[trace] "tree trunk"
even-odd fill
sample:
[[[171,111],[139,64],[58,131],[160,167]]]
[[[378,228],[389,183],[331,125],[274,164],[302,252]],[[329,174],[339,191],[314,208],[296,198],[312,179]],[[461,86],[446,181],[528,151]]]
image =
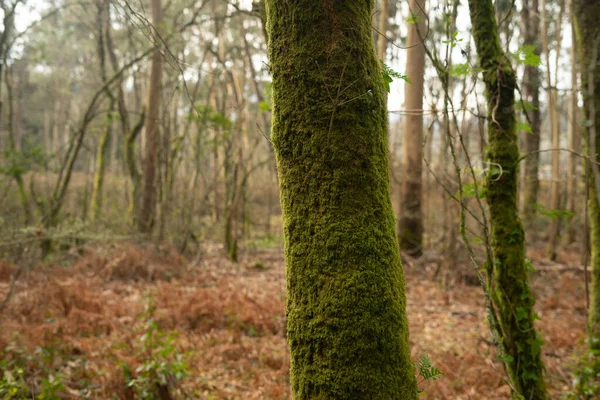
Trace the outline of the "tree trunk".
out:
[[[506,354],[505,364],[514,389],[526,399],[541,400],[547,399],[544,377],[544,368],[541,358],[541,346],[543,342],[534,327],[535,314],[533,308],[535,301],[530,291],[528,271],[525,261],[524,232],[518,215],[517,186],[519,153],[514,109],[515,99],[516,78],[508,57],[504,53],[500,43],[492,0],[468,0],[475,43],[486,89],[486,96],[488,111],[488,131],[489,141],[487,155],[488,164],[487,181],[487,200],[490,208],[491,222],[493,261],[487,268],[491,296],[497,309],[502,336],[501,343]]]
[[[405,108],[408,112],[405,118],[405,125],[402,152],[402,170],[404,174],[402,181],[400,199],[400,216],[398,220],[398,234],[401,249],[414,256],[422,255],[423,233],[422,195],[423,123],[423,95],[425,56],[424,46],[420,43],[425,34],[425,16],[422,11],[425,4],[424,0],[409,0],[409,6],[411,11],[419,20],[408,25],[407,48],[407,67],[406,74],[413,83],[405,85]]]
[[[550,117],[552,148],[557,150],[560,146],[560,128],[559,123],[557,91],[553,84],[550,68],[551,61],[550,56],[548,27],[549,23],[546,12],[546,0],[541,0],[541,6],[542,30],[541,34],[542,42],[542,50],[545,56],[546,66],[546,80],[548,96],[548,109]],[[560,151],[552,151],[552,173],[550,203],[550,208],[555,210],[560,208]],[[559,238],[561,218],[557,217],[552,219],[549,230],[547,254],[551,260],[556,260],[556,250]],[[560,10],[559,12],[555,39],[557,43],[556,48],[557,57],[556,62],[556,67],[558,67],[558,59],[560,54],[561,32],[562,19],[564,7],[564,0],[560,0],[559,5]]]
[[[572,0],[571,1],[571,18],[572,20],[571,31],[572,42],[570,52],[571,74],[571,90],[569,102],[569,116],[568,133],[569,147],[573,152],[580,152],[580,134],[578,130],[578,88],[577,43],[574,22]],[[580,161],[578,154],[569,154],[568,165],[567,210],[574,215],[570,217],[567,240],[570,245],[575,242],[577,238],[577,234],[580,227],[575,216],[576,212],[578,213],[576,205],[582,205],[577,202],[578,194],[578,186],[579,180],[577,176],[577,166]]]
[[[156,47],[152,54],[147,102],[147,113],[144,127],[146,138],[145,154],[143,166],[143,174],[140,207],[138,221],[138,230],[142,233],[150,234],[153,228],[156,212],[157,190],[157,179],[159,140],[159,125],[162,70],[162,60],[160,39],[155,34],[153,38]],[[152,0],[152,23],[155,29],[159,29],[162,22],[162,15],[161,0]]]
[[[7,68],[5,71],[5,82],[7,90],[8,113],[7,120],[8,146],[9,150],[18,161],[18,155],[20,152],[17,145],[17,141],[15,133],[14,124],[15,119],[14,114],[14,110],[13,85],[12,81],[9,77],[9,72],[12,76],[12,68]],[[23,177],[23,171],[21,166],[17,164],[11,167],[10,174],[14,179],[17,184],[20,202],[24,212],[24,219],[25,225],[29,225],[32,221],[33,216],[31,211],[29,198]]]
[[[579,55],[579,65],[581,73],[581,85],[584,101],[586,136],[586,146],[592,159],[590,171],[591,179],[589,202],[589,214],[591,230],[591,244],[592,254],[591,263],[592,275],[590,291],[590,304],[588,328],[589,336],[589,343],[592,350],[600,351],[600,209],[599,197],[600,176],[597,165],[600,146],[600,65],[598,61],[600,56],[600,26],[598,22],[600,18],[600,3],[595,0],[573,0],[573,8]]]
[[[272,138],[276,154],[283,209],[288,288],[287,329],[291,360],[291,385],[294,399],[418,399],[417,386],[409,349],[404,276],[394,229],[394,218],[389,191],[390,181],[383,78],[371,36],[371,15],[373,1],[346,0],[315,2],[311,0],[267,0],[270,67],[273,75],[273,125]]]
[[[90,220],[95,221],[100,215],[102,209],[103,193],[103,187],[106,168],[106,160],[112,134],[111,130],[112,126],[112,122],[108,120],[108,124],[99,141],[96,156],[95,170],[92,191],[90,210]],[[110,112],[113,112],[113,107],[111,103]]]
[[[99,140],[96,156],[96,163],[95,167],[92,191],[90,211],[90,220],[94,222],[101,213],[103,196],[103,187],[106,168],[106,157],[109,149],[112,132],[112,114],[114,111],[115,99],[108,87],[105,92],[110,100],[109,113],[106,119],[106,127]],[[110,29],[108,18],[110,4],[106,0],[102,0],[97,3],[98,12],[97,17],[97,50],[100,67],[100,72],[103,85],[107,80],[105,49],[104,41],[105,35],[104,36],[105,29]]]
[[[389,0],[381,0],[381,6],[379,24],[378,31],[379,29],[379,36],[377,42],[377,56],[381,61],[385,62],[387,46],[387,36],[386,38],[388,24],[389,12]]]
[[[524,70],[523,85],[524,98],[532,105],[531,110],[525,110],[529,116],[532,133],[526,135],[525,142],[525,151],[529,154],[525,161],[524,186],[523,184],[524,192],[522,197],[523,211],[523,217],[527,232],[535,232],[530,228],[534,217],[535,209],[534,207],[537,202],[540,183],[538,178],[540,139],[541,135],[540,128],[541,122],[539,94],[541,83],[539,68],[531,65],[526,65]],[[540,20],[538,12],[539,8],[538,0],[523,0],[523,5],[521,14],[524,34],[523,45],[533,45],[537,46],[536,54],[539,54],[539,34]]]

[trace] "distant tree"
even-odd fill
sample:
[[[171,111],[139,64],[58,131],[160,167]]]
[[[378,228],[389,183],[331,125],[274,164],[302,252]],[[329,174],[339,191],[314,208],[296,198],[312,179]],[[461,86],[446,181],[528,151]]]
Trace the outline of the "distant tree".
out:
[[[14,42],[15,28],[15,13],[17,8],[21,2],[20,0],[14,0],[9,2],[0,1],[0,9],[2,12],[2,27],[0,33],[0,72],[0,121],[4,116],[2,92],[3,87],[6,86],[7,94],[8,112],[6,116],[6,126],[0,126],[0,129],[5,128],[7,135],[7,146],[4,156],[12,160],[11,164],[4,173],[14,179],[17,185],[19,199],[24,212],[24,223],[29,225],[32,221],[32,215],[30,202],[23,176],[24,171],[20,162],[24,155],[20,149],[19,136],[16,131],[15,101],[13,93],[13,83],[10,77],[13,68],[8,67],[6,61],[9,57]]]
[[[418,399],[418,393],[409,349],[404,277],[395,233],[389,188],[389,169],[383,75],[380,63],[377,59],[371,35],[371,16],[373,1],[342,0],[317,2],[310,0],[266,0],[269,39],[269,62],[273,78],[273,121],[272,140],[276,154],[283,212],[287,270],[287,332],[291,358],[291,384],[294,399]]]
[[[151,233],[153,226],[156,213],[157,193],[158,157],[160,143],[159,136],[160,103],[162,75],[162,56],[160,48],[161,47],[159,35],[154,35],[155,47],[152,53],[152,57],[149,78],[149,86],[146,107],[147,112],[144,126],[145,142],[143,165],[143,174],[140,206],[138,220],[138,228],[141,233]],[[160,0],[152,0],[152,22],[154,30],[159,30],[162,23],[162,8]]]
[[[487,155],[488,166],[487,175],[487,200],[490,208],[493,258],[487,268],[491,295],[496,306],[502,336],[501,345],[505,353],[504,360],[512,386],[516,393],[526,399],[547,400],[544,376],[544,368],[541,358],[542,340],[535,329],[534,322],[536,317],[533,308],[535,302],[529,286],[529,275],[525,259],[524,234],[522,224],[518,215],[517,188],[519,153],[516,128],[515,103],[516,76],[509,59],[504,52],[500,43],[497,25],[492,0],[469,0],[469,5],[474,39],[485,85],[488,114],[488,133],[489,141]]]
[[[541,18],[542,16],[541,34],[542,50],[545,57],[545,69],[548,100],[548,112],[550,116],[550,128],[552,148],[557,150],[560,146],[560,125],[558,107],[558,94],[556,89],[556,85],[558,76],[558,62],[560,55],[562,22],[564,11],[564,0],[558,0],[559,11],[556,24],[555,33],[555,49],[556,54],[555,75],[554,84],[552,79],[549,37],[549,18],[547,18],[547,13],[546,0],[541,0]],[[560,208],[560,152],[555,150],[552,154],[552,179],[551,184],[550,207],[553,211]],[[559,239],[560,227],[561,218],[553,218],[551,222],[549,231],[547,252],[548,256],[551,260],[555,260],[557,255],[556,251]]]
[[[535,211],[534,207],[538,200],[538,194],[540,185],[538,176],[539,162],[540,136],[541,119],[539,94],[541,85],[541,77],[539,68],[534,65],[525,65],[523,80],[523,98],[529,105],[525,111],[529,117],[531,133],[525,136],[524,150],[530,155],[525,160],[522,203],[523,207],[523,218],[527,229],[534,216]],[[523,29],[523,46],[534,46],[536,55],[540,55],[539,34],[540,29],[539,0],[524,0],[521,13],[521,17]]]
[[[381,0],[381,8],[379,18],[379,24],[378,29],[380,34],[377,40],[377,57],[381,60],[385,62],[386,57],[386,53],[388,42],[386,34],[387,34],[389,14],[389,0]]]
[[[400,216],[398,222],[398,231],[400,248],[417,257],[422,254],[423,236],[422,196],[423,150],[423,93],[425,62],[425,50],[422,42],[425,36],[425,29],[424,0],[410,0],[409,5],[411,16],[408,26],[407,43],[407,64],[406,75],[412,82],[405,85],[405,107],[408,111],[405,117],[405,123],[403,135],[402,166],[403,176],[400,199]]]
[[[105,92],[110,102],[108,114],[106,120],[106,125],[100,137],[96,154],[96,162],[90,209],[90,219],[93,221],[100,215],[102,208],[104,182],[106,167],[106,160],[109,148],[112,131],[112,114],[114,110],[116,100],[110,88],[107,86]],[[109,2],[105,0],[98,0],[96,3],[97,9],[96,34],[97,50],[101,80],[104,85],[108,79],[107,75],[106,58],[105,31],[110,29],[109,14]]]
[[[578,97],[579,87],[578,76],[577,45],[572,0],[569,1],[570,10],[571,32],[572,42],[570,50],[571,80],[571,88],[569,100],[568,140],[570,149],[576,152],[580,152],[581,142],[581,133],[579,127],[579,114]],[[577,167],[580,162],[580,157],[575,153],[570,153],[568,164],[567,193],[567,209],[571,214],[569,221],[567,241],[570,244],[575,242],[578,235],[580,221],[575,220],[575,216],[579,211],[577,205],[581,205],[578,198],[580,194],[578,189],[581,182],[577,175]]]

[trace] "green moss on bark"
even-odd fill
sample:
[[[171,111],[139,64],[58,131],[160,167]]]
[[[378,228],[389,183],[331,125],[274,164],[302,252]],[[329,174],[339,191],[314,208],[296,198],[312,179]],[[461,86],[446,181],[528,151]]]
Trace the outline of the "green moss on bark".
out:
[[[284,221],[288,297],[287,310],[293,397],[297,399],[418,399],[416,380],[409,350],[404,277],[399,254],[389,190],[389,172],[384,91],[380,66],[375,54],[371,36],[371,19],[372,1],[334,0],[266,0],[270,61],[273,77],[273,125],[272,138],[276,154]]]
[[[544,368],[541,358],[542,341],[534,326],[535,315],[533,309],[535,301],[531,293],[527,268],[525,261],[524,233],[521,221],[518,215],[517,186],[519,154],[514,106],[515,100],[516,77],[509,60],[504,53],[500,44],[492,0],[469,0],[469,4],[474,38],[486,88],[489,145],[487,155],[489,165],[487,177],[487,199],[490,210],[492,238],[492,247],[494,255],[493,265],[487,267],[493,301],[497,308],[502,337],[502,345],[506,354],[505,363],[515,390],[527,399],[547,399],[544,377]]]
[[[588,153],[597,160],[600,153],[600,26],[598,22],[600,15],[600,3],[596,0],[573,0],[573,11],[575,18],[575,28],[578,44],[579,57],[581,76],[581,86],[584,102],[584,112],[586,132],[584,140]],[[590,187],[589,203],[591,238],[590,242],[592,251],[591,264],[592,275],[590,293],[590,305],[588,326],[590,349],[600,351],[600,207],[598,200],[597,186],[598,172],[588,165],[590,177]],[[595,139],[595,152],[591,149]]]
[[[94,222],[101,213],[103,196],[103,187],[106,165],[106,156],[109,149],[110,139],[112,134],[110,124],[102,135],[99,142],[96,157],[95,175],[93,183],[90,219]],[[108,124],[113,123],[109,119]]]

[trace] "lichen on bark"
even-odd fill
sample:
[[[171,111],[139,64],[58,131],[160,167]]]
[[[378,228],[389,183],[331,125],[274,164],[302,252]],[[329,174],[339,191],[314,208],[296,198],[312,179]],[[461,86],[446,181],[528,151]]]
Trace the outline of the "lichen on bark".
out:
[[[487,268],[491,296],[498,313],[502,346],[505,354],[504,360],[515,396],[520,395],[527,399],[547,400],[541,352],[542,340],[535,329],[534,322],[536,318],[533,308],[535,301],[530,291],[528,268],[525,261],[524,230],[518,214],[517,187],[519,152],[516,128],[515,101],[516,77],[509,60],[503,50],[500,43],[492,0],[468,0],[475,43],[486,89],[489,146],[486,156],[488,164],[487,179],[487,201],[489,205],[491,222],[493,261]]]
[[[285,250],[287,269],[287,328],[291,360],[291,383],[294,399],[418,399],[417,386],[409,350],[404,277],[395,232],[389,185],[389,169],[383,80],[380,63],[376,58],[371,36],[372,1],[338,0],[266,0],[270,66],[273,77],[273,118],[272,139],[276,155],[284,220]]]

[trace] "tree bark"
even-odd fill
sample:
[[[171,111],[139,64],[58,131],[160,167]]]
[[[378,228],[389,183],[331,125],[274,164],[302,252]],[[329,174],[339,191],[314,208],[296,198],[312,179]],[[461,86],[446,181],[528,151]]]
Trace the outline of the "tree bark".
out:
[[[152,54],[147,102],[147,113],[144,126],[144,132],[146,136],[144,155],[142,185],[140,207],[138,221],[138,229],[141,233],[150,234],[153,228],[156,211],[157,194],[158,154],[160,142],[159,137],[160,102],[161,92],[162,70],[161,39],[154,35],[155,47]],[[161,0],[152,0],[152,23],[155,29],[160,30],[160,26],[162,22],[162,13]]]
[[[487,201],[490,207],[493,260],[487,268],[489,290],[497,310],[502,335],[501,343],[506,354],[504,361],[514,390],[526,399],[547,400],[544,376],[544,368],[541,358],[542,340],[535,330],[534,321],[536,317],[533,308],[535,301],[531,293],[525,257],[524,234],[521,221],[518,216],[517,187],[519,153],[514,109],[515,99],[516,78],[508,57],[504,53],[500,43],[492,0],[468,0],[475,43],[486,89],[486,96],[488,111],[488,132],[489,142],[486,156],[488,161],[487,182]]]
[[[569,101],[569,117],[568,132],[569,148],[575,152],[579,152],[581,147],[580,134],[578,130],[578,86],[577,44],[574,21],[572,0],[570,2],[572,26],[571,24],[571,32],[572,42],[570,52],[571,74],[571,91]],[[569,154],[568,165],[567,210],[574,215],[570,218],[567,238],[568,244],[575,243],[579,228],[579,224],[575,218],[575,214],[579,212],[576,208],[577,204],[581,205],[578,201],[578,186],[579,180],[577,176],[577,166],[580,161],[578,154]]]
[[[413,83],[405,85],[405,109],[409,111],[405,117],[405,125],[402,150],[402,170],[404,174],[402,181],[400,199],[400,216],[398,220],[398,234],[401,249],[414,256],[422,255],[423,235],[422,196],[423,122],[423,95],[425,56],[425,51],[421,36],[425,34],[424,0],[409,0],[410,11],[417,17],[417,21],[408,25],[407,46],[407,65],[406,74]]]
[[[287,266],[287,330],[291,361],[291,385],[294,399],[394,399],[413,400],[418,398],[414,367],[410,359],[404,278],[394,227],[394,218],[389,191],[390,181],[383,78],[371,36],[371,15],[373,1],[344,0],[315,2],[311,0],[267,0],[270,67],[273,75],[273,123],[272,140],[276,154],[284,221],[285,251]]]
[[[104,178],[106,169],[106,157],[109,149],[112,132],[112,113],[114,110],[115,99],[110,89],[107,87],[105,91],[110,102],[109,110],[109,114],[106,119],[106,126],[104,131],[100,137],[96,153],[96,159],[92,191],[90,210],[90,217],[91,221],[95,221],[100,215],[102,208]],[[98,11],[97,18],[97,52],[102,83],[105,86],[107,78],[104,36],[105,29],[110,29],[108,17],[110,3],[104,0],[100,0],[97,4]]]
[[[538,175],[539,163],[540,135],[541,119],[539,94],[541,83],[541,78],[539,68],[535,66],[526,65],[524,69],[523,86],[524,97],[532,106],[530,110],[525,110],[529,116],[532,133],[526,135],[525,142],[525,151],[529,154],[525,161],[524,181],[522,201],[523,207],[523,217],[527,232],[534,232],[530,228],[535,212],[534,206],[537,202],[540,183]],[[540,20],[538,11],[539,9],[539,4],[538,0],[523,0],[523,5],[521,15],[524,34],[523,45],[536,45],[536,54],[540,54],[539,47],[539,34]]]
[[[381,6],[379,24],[378,31],[379,29],[379,36],[377,42],[377,56],[381,61],[385,62],[387,46],[388,42],[386,37],[388,24],[389,12],[389,0],[381,0]]]
[[[590,179],[589,214],[591,230],[591,248],[592,252],[591,263],[592,276],[590,288],[590,303],[588,327],[590,349],[600,352],[600,204],[598,199],[600,179],[598,168],[594,163],[598,161],[598,155],[600,148],[600,65],[598,61],[600,57],[600,4],[595,0],[573,0],[573,7],[576,35],[578,43],[579,63],[581,74],[581,85],[584,102],[585,123],[586,135],[585,135],[587,151],[592,159],[590,163]]]
[[[549,100],[548,105],[550,120],[552,148],[556,149],[560,148],[560,131],[558,109],[558,101],[556,88],[553,84],[550,67],[551,60],[550,55],[548,27],[549,23],[546,13],[546,0],[541,0],[541,4],[542,30],[541,34],[542,42],[542,50],[545,56],[546,66],[546,83],[548,87],[547,91]],[[550,203],[550,208],[555,210],[560,208],[560,151],[552,151],[552,173]],[[556,258],[556,251],[558,244],[561,219],[557,217],[552,219],[549,230],[547,254],[550,259],[554,261]],[[564,8],[564,0],[558,1],[560,9],[556,29],[556,66],[558,69],[558,61],[560,53],[562,19]]]

